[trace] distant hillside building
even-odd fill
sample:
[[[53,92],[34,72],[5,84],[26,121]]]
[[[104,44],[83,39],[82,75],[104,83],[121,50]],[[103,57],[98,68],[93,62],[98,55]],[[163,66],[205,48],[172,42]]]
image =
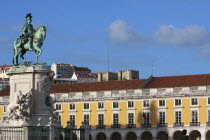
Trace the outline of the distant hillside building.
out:
[[[70,64],[66,64],[60,63],[62,64],[52,64],[51,66],[51,70],[54,71],[55,75],[54,78],[54,82],[55,84],[68,83],[85,82],[92,82],[97,81],[98,77],[97,78],[97,74],[93,73],[91,73],[91,70],[87,67],[78,67]]]
[[[11,66],[12,65],[0,65],[0,78],[8,78],[10,77],[6,74],[9,70]]]
[[[120,70],[120,71],[117,72],[119,73],[111,72],[102,72],[98,73],[98,81],[103,81],[118,80],[126,80],[139,79],[139,71],[131,70],[123,70],[125,71]]]

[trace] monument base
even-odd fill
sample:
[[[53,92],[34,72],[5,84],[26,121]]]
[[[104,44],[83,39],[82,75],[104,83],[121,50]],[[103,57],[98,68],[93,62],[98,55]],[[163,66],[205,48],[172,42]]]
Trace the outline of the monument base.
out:
[[[50,89],[54,74],[51,70],[49,66],[43,65],[31,65],[29,66],[21,65],[19,66],[15,66],[11,67],[8,73],[10,80],[10,95],[9,104],[7,107],[7,113],[4,117],[0,124],[0,139],[9,140],[17,140],[21,139],[25,140],[46,139],[53,140],[57,137],[56,132],[59,132],[61,125],[57,124],[56,117],[53,113],[54,110],[53,105],[53,100],[50,96]]]

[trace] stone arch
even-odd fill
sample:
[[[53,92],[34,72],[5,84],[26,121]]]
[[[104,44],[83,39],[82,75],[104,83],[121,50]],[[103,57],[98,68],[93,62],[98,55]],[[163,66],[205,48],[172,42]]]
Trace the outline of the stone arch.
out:
[[[164,131],[159,131],[161,132],[158,132],[157,136],[157,140],[168,140],[168,133]]]
[[[179,137],[183,135],[182,132],[183,131],[178,130],[174,132],[173,135],[173,140],[178,140]]]
[[[73,140],[77,140],[77,136],[74,132],[72,135],[73,136]]]
[[[206,133],[205,138],[205,140],[210,140],[210,131],[209,129]]]
[[[148,131],[144,131],[141,136],[142,138],[142,140],[152,140],[153,139],[152,134]]]
[[[189,135],[190,139],[191,140],[198,140],[196,139],[201,137],[201,133],[197,130],[192,130]]]
[[[99,132],[96,136],[96,140],[106,140],[106,138],[107,138],[105,133],[101,132]]]
[[[93,135],[89,134],[89,140],[92,140],[92,136]]]
[[[137,136],[136,133],[135,133],[131,131],[129,132],[128,132],[126,136],[126,140],[137,140]]]
[[[111,135],[111,140],[122,140],[122,137],[120,133],[118,132],[113,132]]]

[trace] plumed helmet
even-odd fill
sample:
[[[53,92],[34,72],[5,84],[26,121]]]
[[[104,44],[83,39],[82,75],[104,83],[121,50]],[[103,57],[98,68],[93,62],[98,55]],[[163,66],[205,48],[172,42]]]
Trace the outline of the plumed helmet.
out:
[[[29,17],[32,18],[32,17],[31,13],[27,13],[25,17],[25,18]]]

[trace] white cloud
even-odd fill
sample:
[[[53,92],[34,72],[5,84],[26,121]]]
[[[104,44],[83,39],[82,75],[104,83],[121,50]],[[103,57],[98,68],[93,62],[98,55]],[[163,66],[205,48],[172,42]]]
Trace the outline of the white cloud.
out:
[[[182,28],[177,28],[171,25],[161,25],[159,29],[154,33],[154,39],[156,42],[157,43],[171,45],[187,46],[191,46],[204,45],[210,41],[210,34],[204,27],[192,25],[186,26]]]
[[[116,43],[123,43],[127,42],[132,43],[141,42],[145,42],[146,40],[147,39],[143,36],[134,31],[132,25],[127,24],[125,21],[119,19],[117,20],[116,20],[112,23],[109,25],[108,30],[108,38],[112,41]]]

